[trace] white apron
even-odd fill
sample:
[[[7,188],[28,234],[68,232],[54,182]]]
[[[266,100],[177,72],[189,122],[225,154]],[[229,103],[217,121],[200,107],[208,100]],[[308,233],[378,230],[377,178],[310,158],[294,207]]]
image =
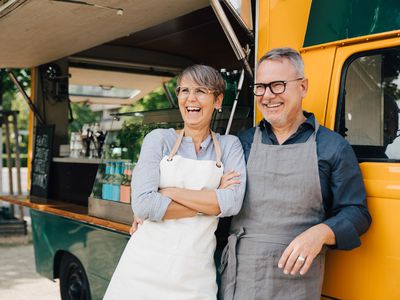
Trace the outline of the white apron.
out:
[[[153,300],[169,299],[174,300],[215,300],[217,294],[216,271],[213,257],[216,245],[215,232],[219,219],[215,216],[198,215],[194,217],[179,219],[166,220],[161,222],[144,221],[130,239],[116,269],[103,299],[115,299],[122,300],[126,299]],[[169,156],[165,156],[160,163],[160,188],[175,187],[196,190],[218,188],[223,172],[223,167],[220,161],[221,153],[219,144],[213,131],[212,135],[216,156],[216,161],[211,161],[187,159],[175,154],[183,138],[183,130]]]

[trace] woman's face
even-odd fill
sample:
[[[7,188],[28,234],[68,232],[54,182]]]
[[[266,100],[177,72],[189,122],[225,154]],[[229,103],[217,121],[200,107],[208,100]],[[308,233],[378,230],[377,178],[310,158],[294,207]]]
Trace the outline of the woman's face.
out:
[[[197,129],[209,128],[214,109],[220,108],[222,103],[223,95],[221,94],[216,97],[213,90],[211,90],[204,86],[201,86],[186,76],[181,79],[178,97],[178,101],[179,107],[185,126],[190,128]]]

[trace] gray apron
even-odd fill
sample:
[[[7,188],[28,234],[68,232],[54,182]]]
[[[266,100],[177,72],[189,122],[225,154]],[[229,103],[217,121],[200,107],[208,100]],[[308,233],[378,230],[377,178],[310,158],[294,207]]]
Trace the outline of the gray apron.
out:
[[[247,189],[243,207],[239,214],[232,219],[231,229],[232,233],[228,239],[228,244],[223,253],[220,270],[222,274],[222,283],[219,297],[226,300],[235,299],[241,300],[254,299],[310,300],[320,298],[324,271],[325,249],[315,258],[308,272],[304,275],[285,275],[282,270],[277,267],[280,257],[287,246],[295,237],[309,228],[322,222],[325,216],[320,185],[316,141],[316,136],[319,126],[316,120],[315,131],[305,143],[285,145],[269,145],[261,143],[261,131],[257,127],[247,165]]]

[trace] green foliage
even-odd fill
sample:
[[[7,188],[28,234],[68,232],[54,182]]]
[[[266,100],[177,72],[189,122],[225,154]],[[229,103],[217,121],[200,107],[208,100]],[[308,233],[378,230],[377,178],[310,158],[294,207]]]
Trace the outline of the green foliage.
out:
[[[120,109],[120,113],[127,112],[132,112],[143,111],[156,110],[170,108],[170,104],[165,93],[163,88],[161,87],[148,94],[130,106],[125,106]],[[173,78],[165,84],[167,87],[174,99],[174,102],[177,103],[177,100],[175,94],[176,82],[176,78]]]
[[[15,111],[19,111],[17,118],[18,129],[20,134],[19,138],[19,143],[21,155],[21,166],[26,166],[26,158],[28,137],[27,134],[21,134],[22,133],[26,133],[28,128],[29,111],[29,107],[21,95],[5,70],[0,69],[0,102],[3,110],[7,111],[11,110]],[[30,93],[30,69],[17,69],[12,71],[29,96]],[[10,139],[11,147],[11,152],[15,154],[15,138],[12,132]],[[5,141],[5,130],[3,130],[3,141]],[[7,166],[6,160],[3,159],[3,165]],[[3,145],[3,154],[6,151],[4,143]],[[12,125],[10,130],[13,131]]]
[[[4,110],[11,110],[11,104],[14,98],[18,91],[8,74],[4,69],[0,69],[0,103]],[[30,69],[16,69],[12,71],[13,73],[18,80],[25,89],[28,95],[29,94],[30,80]]]
[[[158,127],[158,126],[154,124],[144,125],[137,123],[124,123],[121,130],[118,133],[119,146],[122,148],[122,159],[130,159],[136,162],[139,156],[142,143],[144,138],[149,132]]]
[[[83,125],[87,123],[95,123],[100,121],[101,116],[101,112],[93,112],[90,108],[90,107],[83,103],[71,103],[71,107],[74,120],[70,123],[68,125],[69,132],[77,132],[81,130]]]
[[[169,124],[142,124],[142,119],[128,116],[124,118],[124,122],[121,130],[117,133],[115,137],[108,137],[108,144],[106,152],[107,152],[106,157],[111,158],[113,157],[113,148],[121,148],[121,158],[133,160],[133,162],[136,162],[139,156],[142,143],[145,136],[154,129],[162,127],[170,127]],[[141,99],[130,106],[124,106],[119,111],[120,113],[148,111],[155,110],[166,109],[171,107],[163,88],[161,87],[148,94]],[[178,103],[175,95],[176,79],[175,77],[165,84],[173,97],[173,102]]]

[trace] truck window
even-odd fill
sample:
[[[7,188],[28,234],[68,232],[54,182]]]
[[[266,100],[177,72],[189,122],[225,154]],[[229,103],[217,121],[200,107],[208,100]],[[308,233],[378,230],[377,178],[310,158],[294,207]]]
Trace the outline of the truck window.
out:
[[[360,161],[387,161],[400,160],[400,128],[399,124],[400,106],[400,49],[389,49],[379,52],[359,54],[350,58],[347,63],[345,68],[340,100],[338,107],[338,114],[339,118],[337,130],[349,141]]]

